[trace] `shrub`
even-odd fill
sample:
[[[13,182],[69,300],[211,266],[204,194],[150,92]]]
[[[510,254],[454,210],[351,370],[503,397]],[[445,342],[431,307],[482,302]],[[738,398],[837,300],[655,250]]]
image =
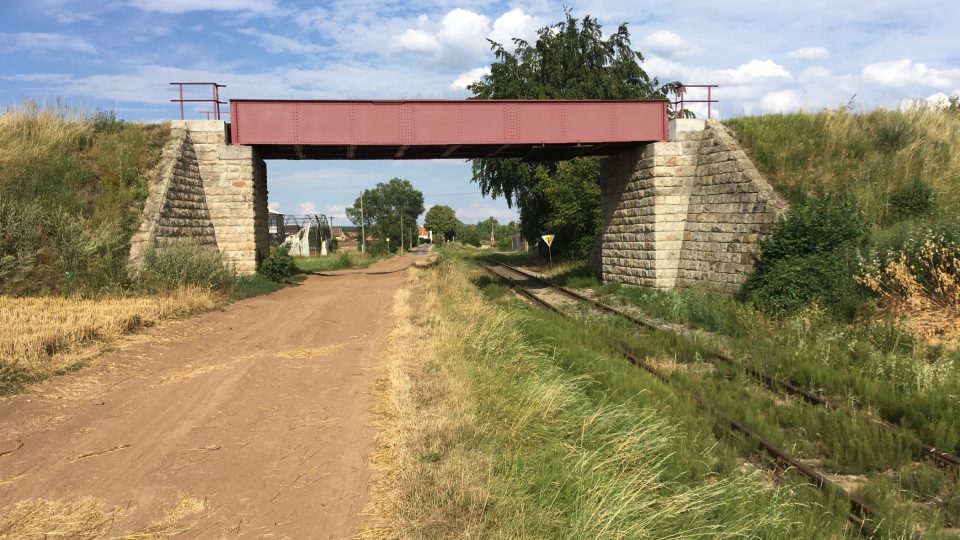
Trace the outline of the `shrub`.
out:
[[[955,220],[953,225],[941,225],[938,229],[914,230],[908,232],[906,238],[894,238],[893,247],[875,251],[864,260],[858,279],[879,297],[881,305],[896,315],[907,316],[906,322],[911,331],[932,345],[943,343],[956,344],[960,338],[960,236],[960,220]]]
[[[340,251],[337,256],[338,266],[342,268],[351,268],[354,264],[354,260],[349,251]]]
[[[861,270],[861,277],[872,282],[867,285],[879,294],[888,294],[905,299],[909,296],[908,291],[914,290],[934,303],[945,307],[957,304],[955,287],[949,284],[960,280],[960,218],[954,217],[940,222],[926,225],[907,224],[892,231],[877,241],[873,249],[864,259]]]
[[[115,133],[121,131],[124,127],[126,123],[122,119],[118,119],[115,111],[109,111],[97,110],[90,118],[90,122],[95,133]]]
[[[157,292],[173,290],[183,286],[194,286],[226,293],[232,290],[236,282],[236,274],[225,267],[218,252],[214,249],[185,242],[172,244],[161,249],[148,249],[144,254],[143,263],[138,276],[138,286],[150,292]]]
[[[258,272],[273,281],[277,282],[281,282],[295,274],[298,270],[294,258],[289,253],[288,248],[284,247],[272,248],[269,255],[261,261]]]
[[[821,303],[836,313],[849,316],[855,308],[859,297],[857,284],[853,278],[857,269],[855,254],[866,242],[868,231],[867,221],[853,199],[846,195],[816,197],[798,206],[785,218],[781,218],[770,237],[760,242],[761,253],[755,264],[755,270],[744,284],[743,291],[754,304],[767,313],[782,314],[794,311],[814,301]]]
[[[784,258],[772,263],[762,275],[754,279],[750,296],[751,301],[763,311],[773,314],[784,314],[794,312],[813,302],[836,308],[848,315],[851,306],[856,300],[851,301],[852,272],[851,267],[844,258],[831,253]]]
[[[919,179],[917,179],[894,190],[890,196],[891,215],[896,221],[914,217],[929,215],[934,207],[935,197],[935,192],[929,184]]]

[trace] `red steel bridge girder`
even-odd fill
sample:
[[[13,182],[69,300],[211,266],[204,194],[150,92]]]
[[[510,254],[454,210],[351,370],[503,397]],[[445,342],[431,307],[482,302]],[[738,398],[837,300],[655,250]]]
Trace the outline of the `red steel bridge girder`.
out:
[[[610,155],[640,144],[668,140],[667,100],[579,101],[500,100],[314,101],[265,100],[230,100],[232,143],[253,146],[264,159],[414,159],[506,157],[561,159],[578,155]]]

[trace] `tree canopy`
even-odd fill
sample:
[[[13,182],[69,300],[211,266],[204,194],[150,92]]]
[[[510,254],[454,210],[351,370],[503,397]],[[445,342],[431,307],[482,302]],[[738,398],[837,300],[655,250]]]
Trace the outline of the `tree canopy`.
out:
[[[443,205],[434,205],[427,212],[424,221],[424,227],[433,232],[435,241],[438,239],[442,242],[451,240],[456,236],[458,231],[463,225],[456,216],[455,212],[451,207]]]
[[[357,198],[353,206],[346,209],[346,216],[356,225],[364,224],[368,234],[374,235],[374,245],[386,244],[386,238],[390,238],[390,244],[394,247],[399,247],[401,238],[401,215],[403,226],[403,237],[405,245],[411,245],[410,241],[417,236],[417,219],[424,211],[424,201],[423,194],[414,188],[408,179],[393,178],[387,183],[379,183],[372,189],[365,190],[362,195],[363,211],[361,221],[361,197]]]
[[[536,42],[532,44],[520,39],[513,40],[515,46],[512,53],[500,43],[490,42],[496,59],[491,66],[490,73],[469,87],[476,99],[626,99],[663,98],[664,92],[655,78],[651,79],[639,64],[644,60],[642,54],[631,49],[626,23],[604,40],[601,25],[589,15],[578,21],[568,10],[563,21],[539,30]],[[562,233],[554,226],[561,223],[553,214],[558,212],[577,223],[563,222],[575,226],[561,234],[578,234],[561,244],[558,236],[559,253],[585,256],[599,228],[599,188],[589,188],[576,198],[576,193],[557,185],[549,189],[538,187],[541,182],[552,180],[559,181],[557,163],[530,163],[512,159],[475,159],[472,164],[473,180],[479,184],[484,195],[505,198],[510,206],[516,205],[520,209],[522,234],[529,240],[547,232]],[[569,180],[571,174],[586,174],[591,176],[575,178],[581,187],[586,183],[597,184],[599,176],[598,158],[577,158],[564,173]],[[592,162],[589,166],[578,162]]]

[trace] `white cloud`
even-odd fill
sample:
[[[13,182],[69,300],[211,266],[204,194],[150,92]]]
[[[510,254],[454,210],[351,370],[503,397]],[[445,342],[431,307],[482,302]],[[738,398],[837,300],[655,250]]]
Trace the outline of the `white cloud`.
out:
[[[441,47],[440,43],[437,37],[421,30],[410,29],[406,29],[403,33],[395,37],[392,42],[392,46],[401,51],[437,53]]]
[[[641,52],[649,51],[667,57],[683,57],[692,55],[698,53],[701,49],[697,46],[676,33],[664,30],[660,30],[644,37],[639,42]]]
[[[499,16],[492,24],[487,16],[467,9],[457,8],[448,12],[435,22],[425,15],[419,16],[416,20],[416,28],[408,27],[393,34],[389,41],[388,50],[394,53],[406,53],[421,54],[434,61],[450,64],[462,65],[488,56],[490,51],[489,39],[503,44],[508,48],[512,48],[512,39],[516,37],[528,40],[534,40],[538,28],[545,26],[543,19],[526,13],[520,9],[513,9]]]
[[[129,0],[129,5],[146,11],[180,14],[197,11],[248,11],[264,13],[274,11],[276,6],[273,0]]]
[[[903,59],[869,64],[862,69],[861,75],[864,79],[881,84],[894,87],[919,86],[924,86],[944,88],[960,83],[960,69],[941,70],[930,68],[922,63],[915,63],[909,59]]]
[[[274,54],[289,52],[297,54],[316,54],[324,51],[326,49],[319,45],[301,42],[289,37],[260,31],[253,28],[243,28],[238,30],[239,33],[256,38],[260,44],[268,52]]]
[[[460,8],[456,8],[445,15],[442,19],[438,37],[441,42],[460,48],[474,48],[478,42],[486,49],[484,38],[490,31],[489,19],[484,15]]]
[[[22,51],[47,51],[56,52],[69,51],[88,54],[99,52],[97,48],[89,42],[81,37],[58,33],[23,32],[17,33],[6,33],[0,32],[0,51],[7,53]]]
[[[299,203],[299,214],[313,214],[317,213],[317,207],[314,202],[307,201]]]
[[[450,84],[449,89],[452,90],[464,90],[469,85],[480,80],[484,76],[490,73],[490,67],[482,67],[480,68],[475,68],[461,74]]]
[[[486,37],[512,50],[513,38],[519,38],[531,42],[537,37],[537,30],[547,25],[543,18],[528,14],[519,8],[515,8],[503,14],[494,21],[492,30]]]
[[[268,205],[268,210],[274,212],[280,212],[280,203],[278,202],[269,202]]]
[[[790,112],[798,110],[801,108],[802,97],[800,93],[794,90],[780,90],[782,91],[771,92],[763,96],[760,103],[762,108],[768,112]]]
[[[730,74],[733,79],[750,78],[764,78],[768,77],[775,78],[790,78],[791,74],[782,66],[770,60],[763,60],[753,59],[748,62],[739,66],[733,70],[724,70]]]
[[[956,98],[960,98],[960,89],[956,89],[950,96],[942,92],[938,92],[923,98],[917,98],[903,101],[900,105],[900,110],[909,110],[921,108],[943,109],[949,106],[951,97]]]
[[[807,68],[800,72],[799,77],[801,79],[806,79],[825,78],[830,77],[832,73],[827,69],[820,66],[812,66]]]
[[[653,55],[645,59],[644,67],[651,75],[656,76],[663,80],[679,80],[688,84],[715,84],[728,85],[749,83],[754,84],[759,80],[792,79],[792,74],[782,66],[770,60],[753,59],[735,68],[721,69],[715,69],[689,66],[675,61]]]
[[[828,58],[830,55],[830,51],[824,47],[803,47],[788,52],[787,56],[791,58],[807,60],[820,60]]]
[[[45,13],[53,18],[60,24],[68,25],[79,22],[86,22],[99,24],[99,19],[92,15],[80,13],[60,8],[53,8],[45,11]]]

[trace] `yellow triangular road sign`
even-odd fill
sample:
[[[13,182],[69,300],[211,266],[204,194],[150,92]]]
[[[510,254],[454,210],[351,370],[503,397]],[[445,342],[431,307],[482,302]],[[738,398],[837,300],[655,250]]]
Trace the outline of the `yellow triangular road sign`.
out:
[[[552,234],[548,234],[546,235],[542,235],[541,237],[548,246],[549,247],[551,247],[553,241],[555,237],[556,236]]]

